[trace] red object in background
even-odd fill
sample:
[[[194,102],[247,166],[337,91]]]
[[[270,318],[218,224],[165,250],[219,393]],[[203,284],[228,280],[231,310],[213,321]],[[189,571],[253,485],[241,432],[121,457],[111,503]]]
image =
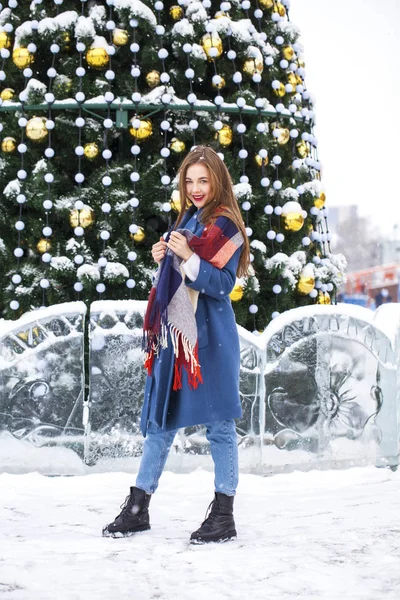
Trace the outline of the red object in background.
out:
[[[347,274],[347,280],[345,286],[345,295],[355,295],[362,294],[367,295],[371,303],[375,298],[383,289],[387,289],[390,297],[393,302],[398,302],[399,300],[400,263],[392,263],[394,264],[382,265],[350,273]]]

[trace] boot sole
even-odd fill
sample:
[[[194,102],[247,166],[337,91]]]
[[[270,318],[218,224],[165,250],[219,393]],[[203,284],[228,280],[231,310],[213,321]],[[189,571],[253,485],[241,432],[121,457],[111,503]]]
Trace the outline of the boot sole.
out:
[[[212,539],[208,539],[198,538],[190,539],[190,544],[193,545],[203,545],[209,543],[224,543],[230,541],[232,541],[237,538],[237,534],[236,531],[231,533],[230,533],[225,536],[221,538]]]
[[[106,525],[102,531],[102,536],[105,537],[117,539],[117,538],[121,538],[130,537],[138,533],[149,530],[152,528],[148,525],[149,526],[145,525],[139,527],[134,530],[123,533],[124,532],[109,532]]]

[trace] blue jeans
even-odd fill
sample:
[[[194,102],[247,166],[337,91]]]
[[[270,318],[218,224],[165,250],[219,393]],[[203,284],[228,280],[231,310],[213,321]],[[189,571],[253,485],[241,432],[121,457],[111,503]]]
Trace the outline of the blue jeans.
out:
[[[210,444],[211,453],[214,464],[215,480],[214,478],[215,491],[230,496],[235,495],[238,482],[238,453],[235,421],[231,419],[205,424],[206,430],[206,437]],[[156,490],[167,459],[170,448],[178,430],[166,431],[161,429],[153,423],[149,423],[143,449],[143,453],[136,482],[136,486],[149,494],[153,494]]]

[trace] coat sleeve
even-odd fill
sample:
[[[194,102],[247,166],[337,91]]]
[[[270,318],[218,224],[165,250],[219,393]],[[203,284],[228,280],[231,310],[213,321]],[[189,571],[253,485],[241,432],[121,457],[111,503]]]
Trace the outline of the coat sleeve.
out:
[[[243,247],[239,247],[225,266],[221,269],[215,267],[210,263],[204,259],[200,259],[200,267],[198,275],[196,279],[192,282],[187,276],[184,283],[189,287],[216,299],[220,299],[230,294],[236,282],[236,274],[242,248]]]

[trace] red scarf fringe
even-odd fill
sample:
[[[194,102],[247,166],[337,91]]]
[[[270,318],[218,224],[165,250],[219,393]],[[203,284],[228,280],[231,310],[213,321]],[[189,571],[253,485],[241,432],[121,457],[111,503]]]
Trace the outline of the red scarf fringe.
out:
[[[186,361],[183,346],[181,340],[179,340],[178,356],[175,356],[174,369],[173,390],[176,391],[182,388],[182,382],[183,368],[186,370],[189,388],[193,390],[197,389],[198,385],[203,383],[203,377],[202,379],[201,368],[198,359],[198,345],[197,343],[194,350],[193,359],[194,366],[192,370],[190,363]],[[146,356],[144,366],[149,376],[152,374],[155,356],[154,350],[151,350]]]

